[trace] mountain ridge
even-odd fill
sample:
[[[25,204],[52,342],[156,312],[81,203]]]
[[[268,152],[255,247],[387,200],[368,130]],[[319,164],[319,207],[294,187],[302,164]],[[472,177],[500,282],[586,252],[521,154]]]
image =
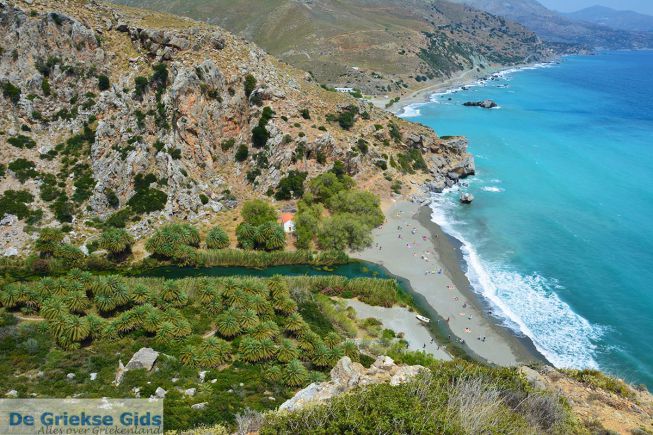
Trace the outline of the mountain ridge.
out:
[[[437,81],[451,76],[454,72],[469,69],[483,70],[490,66],[505,66],[550,59],[554,52],[540,42],[534,34],[519,25],[477,10],[443,1],[434,2],[419,0],[357,0],[346,2],[327,0],[318,2],[282,0],[261,3],[254,0],[234,2],[226,0],[209,1],[203,0],[178,1],[174,0],[115,0],[123,4],[133,4],[209,21],[220,25],[255,42],[272,54],[291,64],[307,71],[311,71],[319,82],[332,86],[360,88],[364,93],[374,95],[399,94],[422,85],[426,81]]]
[[[564,14],[565,16],[574,20],[587,22],[617,29],[633,31],[649,32],[653,31],[653,16],[628,10],[618,10],[600,5],[596,5],[576,11]]]

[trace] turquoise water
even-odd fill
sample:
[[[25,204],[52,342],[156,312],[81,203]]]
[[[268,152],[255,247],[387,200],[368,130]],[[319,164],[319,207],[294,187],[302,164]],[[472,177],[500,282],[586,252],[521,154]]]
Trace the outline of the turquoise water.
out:
[[[449,94],[433,96],[434,103],[408,108],[409,119],[431,126],[441,135],[465,134],[470,140],[470,151],[476,155],[477,176],[469,179],[467,189],[477,198],[470,207],[457,203],[458,191],[437,196],[433,219],[462,241],[468,275],[476,290],[489,301],[495,315],[510,327],[530,337],[538,349],[557,367],[596,367],[634,382],[653,386],[653,166],[653,52],[606,52],[595,56],[565,58],[561,64],[509,73],[479,86]],[[463,101],[493,98],[501,108],[490,110],[462,107]]]

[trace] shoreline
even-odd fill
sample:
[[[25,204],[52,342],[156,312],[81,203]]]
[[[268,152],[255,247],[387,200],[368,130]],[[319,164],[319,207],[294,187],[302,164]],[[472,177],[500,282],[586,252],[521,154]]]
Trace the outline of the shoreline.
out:
[[[435,83],[414,91],[406,96],[400,98],[398,102],[387,108],[384,105],[391,100],[378,97],[370,99],[370,102],[377,107],[388,111],[400,117],[405,113],[407,107],[416,104],[427,104],[432,102],[431,95],[447,92],[459,88],[476,84],[483,78],[488,78],[496,74],[514,70],[517,71],[558,61],[560,58],[554,58],[547,62],[542,62],[522,64],[511,66],[507,66],[489,67],[481,71],[474,69],[463,70],[453,77],[448,78],[440,82]]]
[[[485,301],[474,291],[463,270],[462,255],[456,240],[447,234],[435,223],[431,221],[431,208],[404,199],[394,202],[386,212],[386,223],[373,231],[375,245],[356,254],[356,258],[378,264],[400,279],[405,280],[416,297],[416,304],[431,318],[438,340],[446,337],[453,346],[464,351],[471,358],[502,366],[511,366],[536,363],[550,364],[543,355],[538,352],[528,337],[521,336],[499,323],[498,319],[488,315]]]

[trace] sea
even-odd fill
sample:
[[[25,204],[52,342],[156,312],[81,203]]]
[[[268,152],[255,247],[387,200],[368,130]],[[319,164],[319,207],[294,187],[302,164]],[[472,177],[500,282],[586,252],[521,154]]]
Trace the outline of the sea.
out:
[[[462,243],[463,267],[476,292],[490,305],[492,316],[519,335],[526,335],[553,366],[568,368],[596,368],[634,383],[653,387],[653,51],[624,51],[565,57],[558,62],[505,71],[484,82],[430,96],[432,102],[407,106],[401,116],[432,127],[440,135],[463,135],[469,138],[469,151],[475,155],[477,174],[465,180],[465,184],[433,197],[433,220]],[[463,106],[463,102],[492,99],[499,105],[494,110]],[[475,199],[471,205],[460,204],[461,191],[473,193]]]

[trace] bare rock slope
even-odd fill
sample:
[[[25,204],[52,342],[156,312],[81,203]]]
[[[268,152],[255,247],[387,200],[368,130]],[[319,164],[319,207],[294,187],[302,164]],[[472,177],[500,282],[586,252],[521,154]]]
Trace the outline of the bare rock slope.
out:
[[[427,177],[451,183],[475,170],[463,137],[442,140],[429,128],[403,121],[362,101],[320,88],[309,75],[279,61],[256,46],[217,27],[179,17],[88,0],[44,0],[0,2],[0,148],[0,218],[9,216],[0,228],[1,252],[29,245],[35,227],[64,223],[72,226],[71,241],[82,243],[95,232],[93,221],[119,217],[128,205],[132,216],[126,226],[138,238],[160,223],[175,218],[195,221],[208,218],[237,201],[274,190],[281,178],[293,170],[306,172],[310,178],[329,169],[339,159],[362,186],[389,196],[391,179],[404,179],[421,167]]]

